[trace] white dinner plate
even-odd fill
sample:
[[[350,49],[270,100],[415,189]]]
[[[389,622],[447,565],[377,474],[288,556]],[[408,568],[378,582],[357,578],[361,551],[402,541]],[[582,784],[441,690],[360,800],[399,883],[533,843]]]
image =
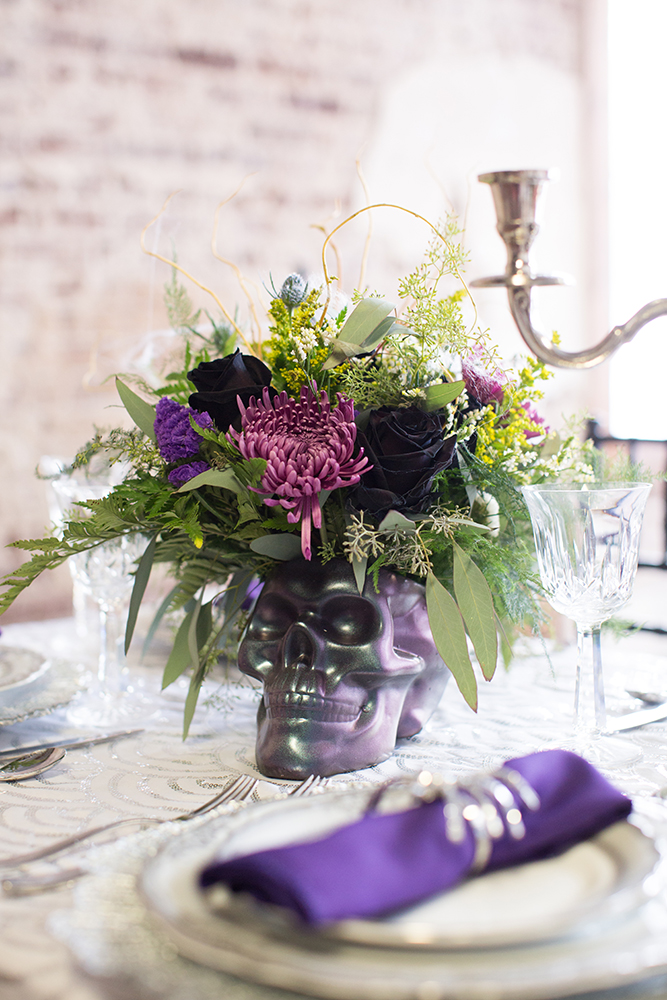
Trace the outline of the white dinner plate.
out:
[[[46,714],[68,703],[79,690],[79,672],[75,665],[65,661],[49,659],[33,650],[10,646],[0,646],[0,726],[9,725]]]
[[[398,1000],[461,997],[471,1000],[487,995],[491,980],[496,997],[553,997],[569,992],[562,980],[582,983],[587,949],[618,934],[624,948],[643,932],[643,914],[649,894],[645,883],[660,858],[652,841],[629,823],[620,823],[556,858],[482,876],[388,920],[341,922],[324,931],[306,928],[273,907],[233,897],[222,888],[205,894],[198,887],[199,872],[213,856],[226,858],[292,842],[317,837],[362,814],[370,793],[364,789],[253,804],[169,840],[145,863],[139,883],[143,901],[155,925],[183,956],[200,964],[257,983],[336,1000]],[[595,972],[590,988],[624,982],[612,959]]]
[[[50,661],[42,655],[32,650],[15,647],[0,647],[0,703],[10,702],[22,693],[27,687],[42,679],[50,667]]]

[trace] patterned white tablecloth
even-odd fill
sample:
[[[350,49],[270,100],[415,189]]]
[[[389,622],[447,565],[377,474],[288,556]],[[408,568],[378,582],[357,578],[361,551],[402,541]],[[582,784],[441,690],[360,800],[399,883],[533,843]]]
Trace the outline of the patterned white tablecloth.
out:
[[[208,799],[233,776],[242,773],[257,774],[254,762],[254,720],[258,691],[242,678],[208,682],[188,740],[183,743],[180,731],[186,683],[159,693],[160,669],[158,663],[134,669],[144,684],[153,715],[147,709],[144,733],[115,742],[71,751],[58,765],[33,780],[0,785],[0,853],[5,856],[48,844],[52,840],[123,816],[173,817]],[[570,727],[575,653],[571,647],[552,656],[553,673],[544,654],[534,647],[506,673],[481,686],[479,713],[472,714],[453,687],[447,690],[439,710],[421,735],[401,742],[392,758],[379,766],[332,781],[363,780],[382,781],[394,775],[428,768],[453,776],[498,765],[506,759],[557,744]],[[67,910],[72,901],[68,890],[19,899],[0,898],[0,997],[4,1000],[94,1000],[117,993],[117,985],[87,975],[76,963],[65,944],[52,934],[54,912]],[[635,707],[623,687],[667,687],[667,640],[642,634],[605,647],[605,673],[611,708],[621,711]],[[667,784],[667,722],[624,734],[622,739],[639,750],[632,762],[608,767],[598,763],[602,771],[625,791],[667,817],[667,805],[653,794]],[[76,644],[71,620],[8,626],[1,642],[51,652],[71,660]],[[66,708],[42,717],[0,727],[0,749],[70,735]],[[265,798],[275,793],[276,784],[262,779],[254,797]],[[237,996],[268,996],[270,992],[246,986]],[[649,995],[667,997],[661,985],[654,987]]]

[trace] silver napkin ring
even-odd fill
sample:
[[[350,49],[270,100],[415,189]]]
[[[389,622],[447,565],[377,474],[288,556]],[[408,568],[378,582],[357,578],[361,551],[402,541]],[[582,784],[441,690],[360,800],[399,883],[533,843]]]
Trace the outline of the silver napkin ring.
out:
[[[367,808],[367,812],[402,812],[421,804],[438,800],[442,801],[446,837],[453,844],[463,843],[469,829],[474,839],[474,854],[470,869],[471,874],[478,874],[486,868],[491,857],[493,841],[501,838],[506,830],[513,839],[522,839],[526,832],[523,816],[516,799],[531,812],[540,808],[540,801],[536,792],[523,776],[513,769],[504,766],[491,775],[476,775],[458,782],[447,781],[443,776],[425,771],[419,773],[416,777],[395,779],[380,787],[371,798]]]

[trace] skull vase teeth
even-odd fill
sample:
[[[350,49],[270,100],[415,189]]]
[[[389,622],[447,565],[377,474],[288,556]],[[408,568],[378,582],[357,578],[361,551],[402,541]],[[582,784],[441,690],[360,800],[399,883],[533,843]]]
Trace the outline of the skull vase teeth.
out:
[[[393,752],[397,739],[418,733],[438,704],[450,674],[434,644],[429,625],[423,586],[412,580],[380,569],[377,592],[370,577],[360,595],[350,564],[341,559],[323,563],[298,559],[280,565],[262,589],[238,652],[239,669],[263,682],[263,697],[258,709],[257,764],[264,775],[282,778],[302,778],[310,774],[327,775],[365,768],[386,759]]]

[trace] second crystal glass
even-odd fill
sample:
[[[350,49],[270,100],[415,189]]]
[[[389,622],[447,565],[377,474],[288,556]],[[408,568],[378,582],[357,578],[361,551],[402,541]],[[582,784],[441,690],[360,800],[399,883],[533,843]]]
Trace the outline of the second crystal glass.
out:
[[[70,565],[74,582],[98,607],[98,646],[97,669],[91,679],[86,698],[70,710],[71,720],[81,724],[107,726],[128,721],[144,711],[136,690],[126,690],[123,676],[125,664],[123,649],[124,626],[134,579],[132,573],[147,541],[140,535],[128,535],[71,557]],[[122,469],[104,466],[93,473],[65,474],[54,480],[52,484],[64,514],[76,513],[76,501],[103,498],[122,475]]]
[[[535,539],[537,559],[544,590],[551,607],[577,623],[578,652],[575,694],[575,726],[578,736],[584,739],[605,732],[606,716],[600,645],[600,626],[625,604],[631,596],[638,562],[639,539],[645,506],[651,486],[644,483],[585,483],[524,486],[522,491],[529,510]]]

